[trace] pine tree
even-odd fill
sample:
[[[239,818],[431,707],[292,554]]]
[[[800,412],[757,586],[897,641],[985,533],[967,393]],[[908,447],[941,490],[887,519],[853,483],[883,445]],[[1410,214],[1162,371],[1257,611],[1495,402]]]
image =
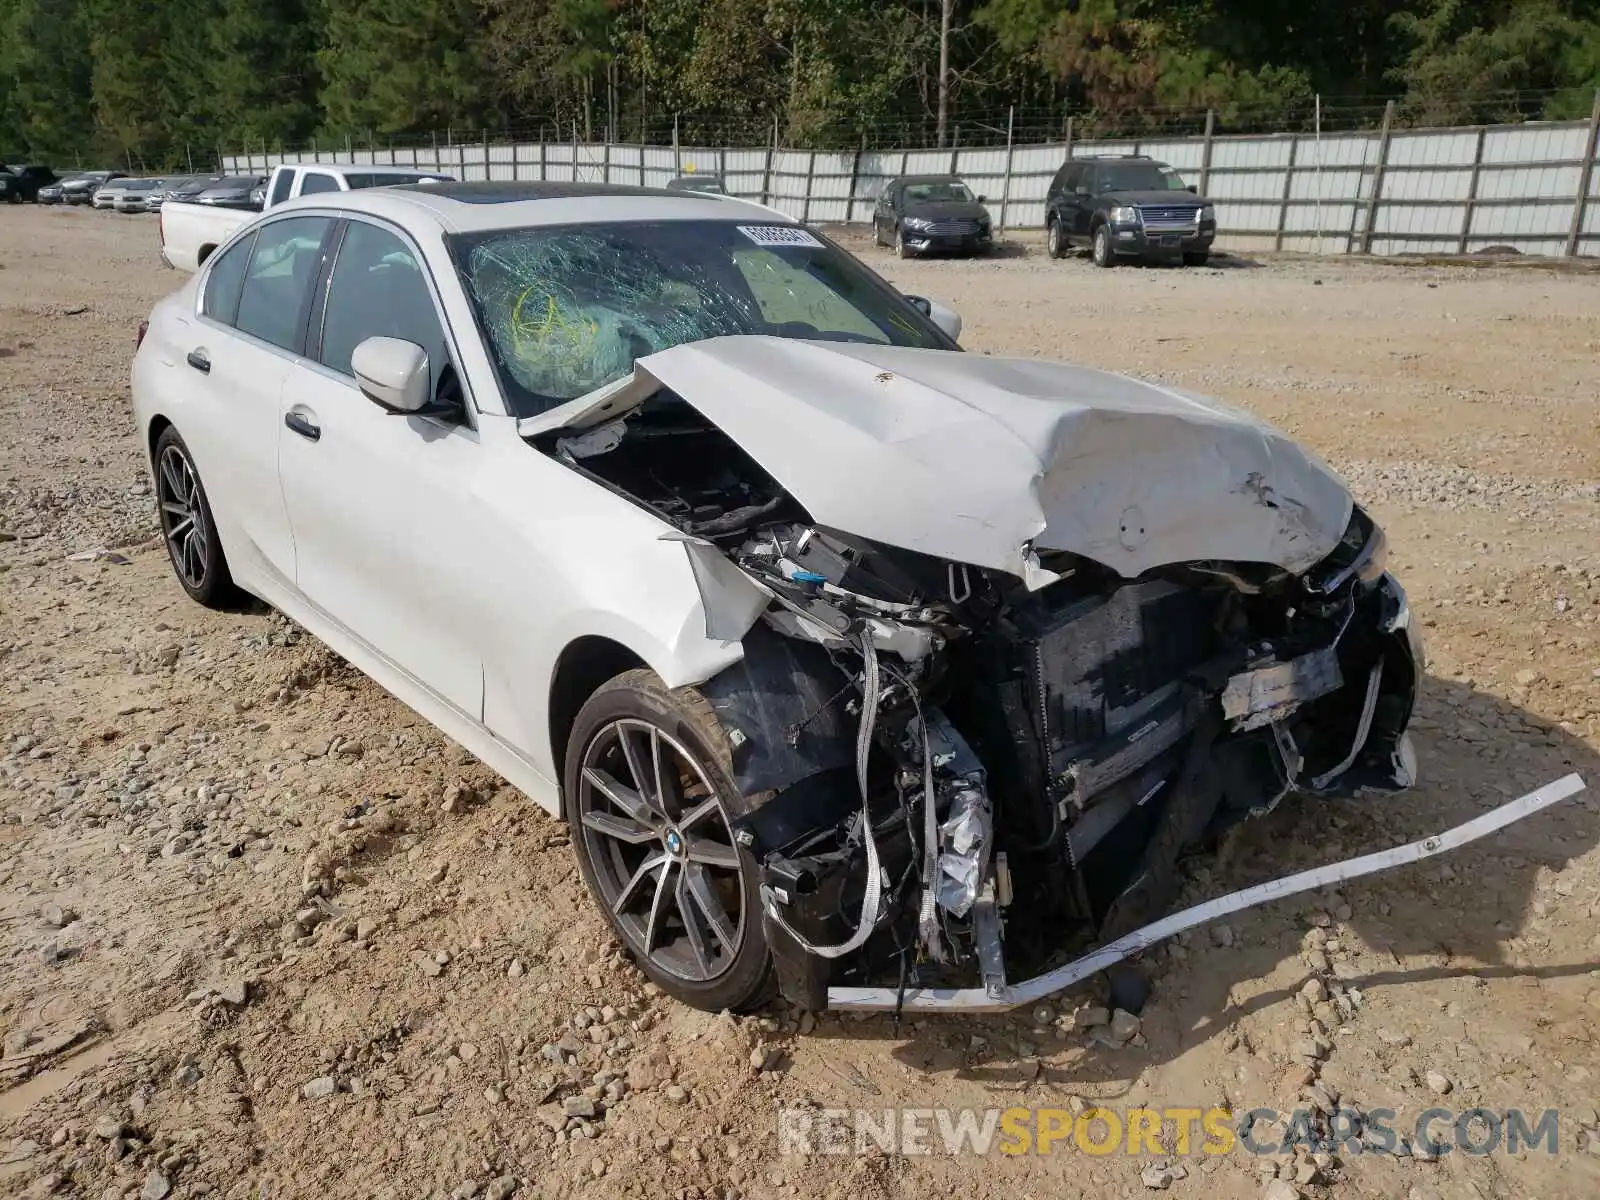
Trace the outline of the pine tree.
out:
[[[88,43],[88,14],[83,0],[0,0],[0,152],[26,158],[67,158],[91,151],[92,125],[90,116],[91,64]]]
[[[479,50],[476,14],[471,0],[323,0],[323,45],[315,57],[323,79],[320,95],[324,129],[330,132],[371,132],[390,135],[470,127],[481,121],[485,70]]]

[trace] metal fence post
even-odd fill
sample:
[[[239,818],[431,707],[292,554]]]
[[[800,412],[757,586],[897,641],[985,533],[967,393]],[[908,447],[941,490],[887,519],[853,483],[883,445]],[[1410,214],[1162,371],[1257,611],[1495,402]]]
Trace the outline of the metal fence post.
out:
[[[1380,134],[1378,158],[1365,214],[1360,253],[1370,254],[1378,209],[1381,201],[1382,185],[1388,159],[1395,102],[1390,99],[1386,104]]]
[[[812,150],[807,152],[807,167],[805,187],[803,194],[801,224],[808,224],[809,222],[817,152]]]
[[[674,161],[674,174],[682,174],[681,161],[681,152],[679,138],[679,117],[676,112],[673,117],[672,140],[672,145]]]
[[[1587,209],[1596,160],[1596,141],[1600,134],[1600,88],[1597,88],[1591,115],[1587,130],[1587,136],[1574,204],[1574,209],[1564,249],[1565,256],[1572,257],[1577,255]]]
[[[1280,200],[1280,209],[1275,240],[1275,251],[1282,251],[1297,159],[1297,152],[1299,139],[1298,135],[1290,134],[1289,160],[1285,172],[1285,178]]]
[[[1477,133],[1474,158],[1469,181],[1469,187],[1457,249],[1458,254],[1466,254],[1475,210],[1485,144],[1487,129],[1481,126]]]
[[[1199,194],[1206,197],[1208,190],[1212,159],[1215,115],[1213,109],[1208,109],[1206,115],[1199,184]]]
[[[1070,116],[1066,119],[1065,132],[1065,158],[1070,159],[1073,157],[1074,134],[1074,118]]]
[[[771,188],[775,163],[775,157],[778,151],[779,133],[779,122],[776,115],[773,120],[773,130],[771,143],[767,149],[765,167],[763,172],[762,195],[762,205],[771,205]]]
[[[854,210],[859,179],[861,161],[865,148],[866,136],[863,132],[858,148],[853,156],[849,186],[847,195],[844,220],[848,224],[854,222]]]
[[[1008,111],[1006,158],[1000,202],[1000,212],[998,224],[998,232],[1003,234],[1006,228],[1010,185],[1013,171],[1014,143],[1014,124],[1015,108],[1013,104]]]

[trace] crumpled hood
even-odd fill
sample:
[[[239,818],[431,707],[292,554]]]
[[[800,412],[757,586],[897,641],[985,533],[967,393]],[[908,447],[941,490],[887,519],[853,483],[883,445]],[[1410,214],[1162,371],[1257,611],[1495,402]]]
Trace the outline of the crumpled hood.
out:
[[[1011,573],[1039,587],[1053,578],[1034,564],[1028,548],[1068,551],[1095,560],[1130,578],[1159,565],[1198,560],[1268,563],[1298,574],[1321,560],[1337,545],[1351,518],[1352,498],[1333,471],[1278,431],[1220,403],[1106,372],[1044,361],[863,344],[736,336],[689,343],[639,359],[633,375],[518,425],[525,436],[556,429],[578,430],[616,419],[665,385],[718,426],[770,473],[821,525],[893,546]]]

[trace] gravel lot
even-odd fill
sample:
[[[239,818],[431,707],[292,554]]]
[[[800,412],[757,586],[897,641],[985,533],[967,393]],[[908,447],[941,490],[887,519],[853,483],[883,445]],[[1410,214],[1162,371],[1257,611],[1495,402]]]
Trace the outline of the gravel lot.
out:
[[[1198,1197],[1569,1197],[1600,1195],[1600,802],[1593,793],[1451,857],[1252,912],[1149,955],[1156,988],[1136,1039],[1113,1045],[1092,989],[1018,1017],[926,1021],[710,1017],[663,1002],[615,952],[583,894],[563,828],[316,643],[267,610],[215,615],[188,603],[169,575],[131,422],[126,376],[138,319],[181,279],[157,263],[154,219],[26,207],[0,210],[0,915],[10,948],[0,963],[0,1193],[94,1197],[426,1197],[610,1195],[697,1197],[1130,1196],[1157,1189]],[[1389,531],[1395,565],[1425,622],[1431,663],[1416,725],[1424,784],[1395,803],[1287,803],[1191,870],[1191,899],[1426,834],[1574,769],[1600,781],[1600,277],[1514,269],[1446,269],[1290,261],[1200,270],[1094,268],[1023,252],[983,262],[899,262],[861,242],[858,249],[899,284],[961,309],[970,350],[1072,358],[1220,396],[1286,427],[1338,466]],[[1066,1145],[1048,1157],[780,1156],[778,1106],[1265,1106],[1281,1110],[1333,1101],[1411,1118],[1429,1106],[1560,1109],[1560,1153],[1413,1155],[1096,1157]]]

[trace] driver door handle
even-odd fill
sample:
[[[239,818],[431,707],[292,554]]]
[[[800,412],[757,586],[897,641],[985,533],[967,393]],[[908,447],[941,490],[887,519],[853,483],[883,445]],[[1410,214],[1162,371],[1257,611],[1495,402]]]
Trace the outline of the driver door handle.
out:
[[[320,439],[321,433],[320,427],[305,415],[299,412],[292,411],[285,415],[284,422],[286,427],[308,440],[315,442]]]

